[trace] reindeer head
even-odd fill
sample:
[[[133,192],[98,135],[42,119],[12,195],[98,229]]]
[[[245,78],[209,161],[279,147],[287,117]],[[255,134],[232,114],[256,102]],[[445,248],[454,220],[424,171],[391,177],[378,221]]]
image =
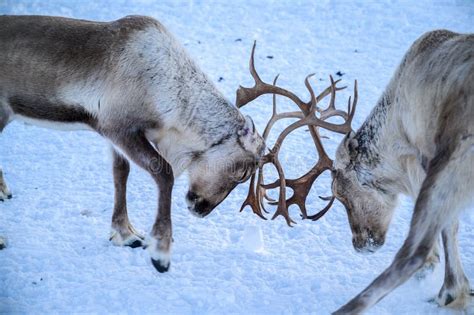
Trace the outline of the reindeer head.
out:
[[[382,176],[378,176],[378,171],[376,168],[367,166],[362,160],[358,150],[358,143],[354,132],[350,132],[342,141],[337,150],[334,164],[334,168],[332,172],[333,178],[332,190],[335,197],[345,206],[352,232],[353,237],[352,241],[355,249],[360,252],[370,253],[375,251],[383,245],[385,240],[385,236],[395,207],[396,199],[396,195],[389,193],[390,189],[387,189],[385,180]]]
[[[226,198],[229,193],[240,183],[247,181],[255,171],[257,167],[264,150],[264,142],[262,137],[257,133],[253,122],[249,116],[242,117],[242,122],[236,133],[211,147],[210,149],[196,156],[189,168],[190,182],[190,188],[186,197],[188,208],[195,216],[203,217],[207,215]]]

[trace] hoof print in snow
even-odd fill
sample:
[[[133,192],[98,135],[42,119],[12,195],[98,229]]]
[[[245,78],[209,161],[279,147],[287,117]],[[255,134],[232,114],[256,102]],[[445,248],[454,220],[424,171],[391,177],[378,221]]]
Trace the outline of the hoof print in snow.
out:
[[[218,82],[220,82],[224,81],[224,78],[223,77],[219,77]]]
[[[275,58],[271,55],[266,56],[267,59],[271,59]]]
[[[170,263],[168,263],[164,265],[161,264],[163,263],[159,260],[157,260],[151,259],[153,265],[158,272],[163,273],[168,271],[170,266]]]
[[[242,39],[241,38],[237,38],[236,40],[235,38],[235,42],[242,42]]]

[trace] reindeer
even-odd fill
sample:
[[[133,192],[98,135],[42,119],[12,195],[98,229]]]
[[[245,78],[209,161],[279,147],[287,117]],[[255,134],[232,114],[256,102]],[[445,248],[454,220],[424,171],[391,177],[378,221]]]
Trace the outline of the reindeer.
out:
[[[273,219],[282,215],[290,226],[293,222],[288,213],[288,207],[293,204],[299,207],[303,218],[317,220],[329,210],[335,197],[346,207],[353,236],[353,246],[359,252],[373,252],[382,246],[399,194],[405,194],[417,198],[409,235],[391,265],[367,288],[334,314],[359,314],[377,302],[407,279],[425,264],[429,268],[439,260],[436,245],[437,238],[441,233],[444,247],[446,266],[444,283],[436,299],[438,305],[460,308],[466,308],[473,294],[462,268],[457,247],[458,216],[460,211],[473,203],[472,183],[474,178],[474,71],[474,35],[463,35],[444,30],[428,32],[417,40],[407,52],[394,76],[371,114],[356,133],[350,129],[357,102],[357,81],[354,88],[354,101],[349,100],[347,112],[335,109],[335,92],[341,90],[331,78],[331,86],[316,97],[307,78],[305,82],[311,96],[310,102],[304,102],[291,92],[276,86],[276,78],[272,85],[262,81],[254,68],[254,46],[250,61],[250,71],[256,85],[251,88],[240,87],[237,93],[237,107],[243,106],[263,94],[273,94],[273,113],[263,134],[264,140],[276,121],[287,118],[298,119],[283,130],[270,152],[262,157],[257,175],[252,175],[248,197],[241,207],[250,206],[255,213],[264,219],[264,199],[277,206]],[[296,179],[287,180],[278,158],[281,145],[290,132],[308,125],[320,159],[309,172]],[[331,170],[333,179],[332,188],[333,196],[329,198],[327,206],[315,215],[308,215],[305,204],[307,196],[314,181],[326,170]],[[331,161],[323,148],[318,128],[346,134],[336,153],[335,162]],[[281,95],[293,101],[300,111],[280,113],[276,111],[275,95]],[[279,179],[267,185],[263,180],[263,165],[269,163],[275,166]],[[278,201],[268,198],[266,190],[280,188]],[[318,104],[329,92],[331,96],[327,109],[320,109]],[[345,121],[341,124],[330,123],[325,120],[337,115]],[[287,199],[286,187],[292,188],[293,194]]]
[[[115,193],[110,239],[114,245],[135,247],[147,246],[154,267],[160,272],[169,271],[172,240],[172,229],[170,213],[174,178],[186,170],[189,174],[189,188],[186,199],[190,212],[199,217],[207,216],[240,183],[247,180],[254,171],[263,152],[264,144],[251,119],[241,114],[215,87],[168,31],[156,19],[140,16],[130,16],[111,22],[105,23],[46,16],[0,16],[0,131],[14,119],[45,127],[64,129],[83,129],[95,131],[110,142],[113,156],[113,174]],[[158,211],[150,236],[147,241],[134,229],[128,218],[126,202],[126,185],[129,172],[129,159],[146,170],[156,182],[159,194]],[[11,194],[0,171],[0,199],[10,198]]]
[[[465,35],[443,30],[425,33],[409,49],[377,104],[359,130],[348,134],[337,149],[334,166],[332,190],[335,196],[346,208],[353,236],[353,245],[357,250],[371,252],[382,246],[399,194],[411,195],[416,201],[408,236],[391,265],[364,290],[348,303],[335,312],[335,314],[359,314],[376,303],[404,282],[426,262],[440,234],[443,241],[446,265],[444,283],[435,301],[441,306],[464,308],[469,304],[472,294],[459,257],[457,242],[458,218],[461,211],[473,203],[474,157],[474,34]]]

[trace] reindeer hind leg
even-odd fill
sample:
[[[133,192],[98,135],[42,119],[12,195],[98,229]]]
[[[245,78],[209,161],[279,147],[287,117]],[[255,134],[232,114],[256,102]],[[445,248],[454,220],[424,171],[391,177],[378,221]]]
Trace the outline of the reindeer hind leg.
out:
[[[469,282],[464,272],[458,250],[457,234],[458,228],[458,222],[457,219],[454,223],[444,229],[442,233],[443,242],[445,254],[445,276],[443,285],[435,301],[441,306],[446,306],[456,308],[465,308],[470,302],[472,298],[472,291],[470,288]]]

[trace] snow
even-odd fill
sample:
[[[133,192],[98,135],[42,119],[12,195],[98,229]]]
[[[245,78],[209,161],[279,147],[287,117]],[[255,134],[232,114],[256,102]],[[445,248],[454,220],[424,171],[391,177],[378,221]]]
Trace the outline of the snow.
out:
[[[170,273],[159,274],[153,269],[146,250],[114,247],[108,240],[113,194],[110,153],[105,141],[92,132],[62,132],[43,129],[14,122],[0,136],[0,161],[14,197],[0,205],[0,235],[8,236],[9,247],[0,252],[0,313],[150,313],[173,314],[287,314],[302,313],[327,314],[335,310],[363,289],[390,263],[406,236],[413,202],[402,197],[384,246],[378,253],[368,256],[356,254],[352,248],[350,231],[344,208],[338,203],[318,222],[300,221],[296,209],[291,213],[299,224],[289,229],[282,218],[272,221],[262,221],[247,209],[242,213],[238,211],[247,191],[247,185],[239,186],[207,219],[199,219],[188,213],[184,199],[187,183],[184,177],[177,180],[173,198],[174,245]],[[256,66],[262,78],[270,82],[275,74],[281,73],[279,84],[304,97],[309,97],[302,81],[307,74],[316,72],[314,83],[317,91],[328,84],[328,75],[341,71],[344,84],[351,85],[356,78],[359,84],[359,108],[355,120],[355,127],[360,125],[376,101],[405,51],[415,39],[428,30],[445,28],[460,32],[474,32],[474,4],[468,0],[418,1],[233,1],[153,1],[149,0],[85,1],[74,0],[48,1],[2,0],[0,4],[0,14],[45,14],[97,20],[112,20],[130,14],[142,14],[156,17],[170,29],[229,99],[233,100],[239,84],[250,86],[252,82],[248,69],[248,59],[253,40],[257,39]],[[411,279],[370,310],[367,314],[454,314],[427,302],[441,287],[444,272],[442,264],[423,280]],[[156,191],[152,180],[140,169],[133,167],[128,186],[128,207],[132,222],[139,231],[148,232],[155,217]],[[283,162],[290,176],[301,174],[314,162],[314,149],[307,145],[307,133],[301,132],[287,139]],[[462,258],[467,276],[474,282],[474,217],[471,208],[463,214],[459,237]],[[270,98],[262,98],[244,108],[243,112],[252,116],[261,131],[270,113]],[[314,186],[307,205],[312,214],[323,205],[317,196],[328,194],[329,180],[328,175]],[[326,143],[332,155],[340,138],[331,136]],[[346,91],[337,101],[343,104],[352,91]],[[292,104],[281,101],[279,108],[287,111]]]
[[[252,225],[245,227],[242,238],[241,244],[242,242],[243,247],[249,251],[257,252],[261,252],[264,251],[264,246],[263,233],[260,227]]]

